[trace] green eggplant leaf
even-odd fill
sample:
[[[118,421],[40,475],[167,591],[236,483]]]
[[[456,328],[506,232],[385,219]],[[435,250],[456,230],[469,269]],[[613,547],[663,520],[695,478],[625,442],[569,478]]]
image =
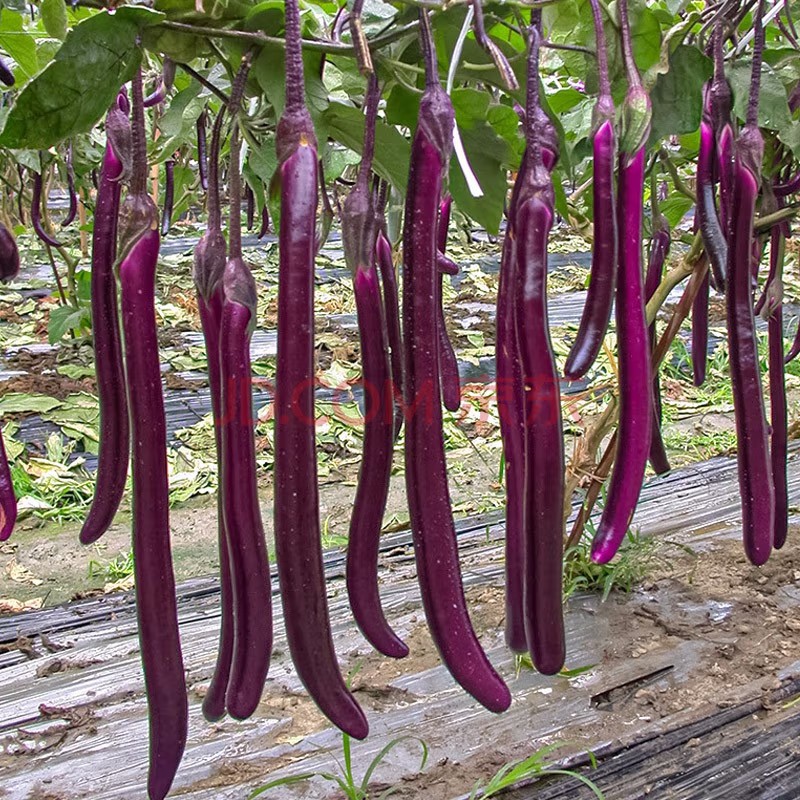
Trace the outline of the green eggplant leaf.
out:
[[[141,61],[141,52],[137,41],[143,29],[160,21],[163,15],[141,7],[124,6],[112,14],[104,11],[89,17],[71,30],[52,63],[24,88],[7,118],[0,139],[1,146],[17,148],[46,149],[69,137],[88,131],[101,118],[113,101],[121,85],[132,78]]]

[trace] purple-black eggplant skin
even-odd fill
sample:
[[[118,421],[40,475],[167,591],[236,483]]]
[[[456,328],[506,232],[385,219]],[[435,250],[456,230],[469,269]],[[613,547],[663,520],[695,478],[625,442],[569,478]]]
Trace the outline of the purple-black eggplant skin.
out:
[[[671,237],[668,222],[664,216],[659,214],[654,223],[654,229],[645,280],[645,301],[648,302],[657,289],[662,277],[664,265],[670,249]],[[654,416],[652,426],[649,460],[655,473],[659,475],[669,472],[671,468],[661,434],[662,408],[659,376],[657,372],[653,375],[653,388]],[[656,326],[654,321],[648,328],[651,353],[655,349],[656,341]]]
[[[159,248],[158,228],[150,228],[130,247],[119,268],[126,369],[131,426],[133,494],[132,499],[134,565],[140,645],[150,715],[150,767],[147,790],[151,800],[162,800],[168,793],[181,760],[187,738],[188,704],[177,617],[177,609],[170,543],[169,516],[169,492],[166,455],[167,441],[155,312],[155,273]]]
[[[781,198],[797,193],[800,189],[800,171],[785,183],[781,184],[777,184],[773,186],[773,191],[776,197]]]
[[[565,366],[565,376],[570,380],[578,380],[590,369],[599,352],[610,321],[616,280],[618,236],[616,214],[614,202],[614,174],[616,139],[612,120],[607,120],[600,125],[593,138],[593,181],[594,233],[590,279],[585,305],[576,339],[570,351]]]
[[[220,635],[216,665],[209,686],[203,699],[203,716],[212,723],[222,718],[226,711],[226,697],[234,645],[233,592],[228,540],[224,522],[224,511],[222,503],[222,492],[218,490],[217,497],[218,531],[218,545],[220,561],[220,608],[221,612]],[[198,291],[198,306],[208,359],[208,369],[212,408],[215,424],[215,441],[218,465],[222,460],[222,435],[221,426],[223,411],[219,353],[220,329],[222,318],[222,292],[218,289],[213,291],[208,300]],[[225,244],[223,239],[222,259],[224,268]]]
[[[0,430],[0,541],[5,541],[11,536],[17,519],[17,503],[14,491],[11,473],[3,439],[2,430]]]
[[[130,444],[130,431],[118,306],[117,284],[114,272],[122,179],[130,153],[117,152],[116,148],[128,148],[130,131],[127,117],[114,106],[107,116],[107,129],[117,126],[117,136],[109,135],[102,165],[95,210],[92,246],[91,301],[93,342],[100,414],[100,441],[95,493],[90,510],[80,532],[80,542],[90,544],[98,540],[109,528],[119,507],[126,484]]]
[[[395,399],[396,408],[395,413],[394,438],[397,439],[403,424],[402,398],[403,394],[403,355],[399,305],[399,295],[391,245],[383,232],[379,230],[376,241],[376,261],[380,273],[385,320],[390,357],[392,394]]]
[[[164,211],[162,216],[161,235],[165,237],[171,228],[174,199],[174,171],[175,163],[174,159],[168,159],[165,163],[165,184]]]
[[[770,461],[767,424],[762,391],[758,350],[756,342],[751,284],[750,246],[753,236],[753,223],[759,187],[758,177],[763,153],[763,141],[758,130],[748,126],[741,133],[736,146],[728,262],[729,279],[726,294],[729,356],[737,435],[737,454],[740,491],[742,502],[743,537],[746,556],[755,565],[764,564],[771,553],[775,506],[775,498]]]
[[[34,231],[39,239],[46,244],[52,247],[60,247],[61,243],[46,232],[42,224],[41,215],[43,180],[40,172],[34,172],[33,186],[31,208],[31,220]]]
[[[401,658],[408,654],[408,648],[390,628],[382,608],[378,584],[378,562],[381,528],[388,495],[394,443],[394,398],[391,389],[390,355],[376,262],[377,235],[382,223],[370,183],[380,91],[376,77],[371,77],[365,101],[365,128],[361,163],[355,185],[344,202],[341,217],[343,249],[346,263],[351,272],[357,312],[365,403],[365,415],[363,452],[350,526],[346,565],[346,586],[354,618],[365,637],[378,651],[390,657]]]
[[[365,716],[341,677],[331,633],[321,543],[316,457],[314,397],[314,269],[318,178],[317,153],[310,116],[298,113],[283,118],[278,140],[281,205],[277,361],[275,404],[275,547],[288,643],[300,679],[321,710],[337,727],[360,740],[367,736],[368,726]]]
[[[787,414],[786,393],[784,379],[782,314],[782,306],[778,306],[772,313],[768,321],[770,395],[771,419],[770,452],[775,499],[773,543],[774,549],[781,549],[786,541],[788,529],[788,509],[787,464]]]
[[[437,342],[437,220],[444,168],[451,148],[454,113],[449,99],[441,87],[430,83],[423,94],[412,149],[403,234],[403,277],[404,395],[406,409],[414,409],[406,418],[405,447],[406,485],[419,583],[426,616],[434,643],[452,676],[471,695],[492,712],[506,711],[511,701],[509,690],[491,665],[472,628],[465,601],[447,479],[443,439]]]
[[[697,214],[704,245],[717,289],[722,291],[725,285],[727,259],[728,259],[726,235],[716,209],[713,174],[716,152],[714,132],[709,122],[702,120],[700,130],[700,145],[697,170]]]
[[[19,180],[19,188],[17,192],[17,205],[19,220],[21,224],[26,225],[26,217],[23,205],[24,189],[24,172],[23,167],[18,163],[16,168]]]
[[[446,320],[444,311],[443,288],[443,270],[439,268],[438,287],[437,335],[438,337],[442,392],[442,402],[446,409],[452,412],[458,411],[461,403],[460,381],[457,358],[446,328]],[[439,257],[446,259],[445,255],[452,202],[451,196],[447,195],[442,200],[439,207],[439,215],[437,229],[437,269],[439,264]]]
[[[207,225],[194,250],[193,278],[197,292],[198,308],[206,347],[209,381],[214,422],[216,456],[218,465],[222,464],[222,431],[223,411],[221,365],[219,356],[223,298],[222,281],[226,264],[227,245],[221,229],[221,216],[219,190],[219,154],[225,111],[223,108],[214,121],[208,165]],[[217,658],[213,674],[202,704],[204,718],[213,722],[222,718],[226,711],[226,696],[230,675],[234,644],[234,602],[228,536],[225,526],[220,468],[217,498],[218,546],[220,565],[220,631]]]
[[[459,266],[448,257],[439,251],[436,258],[437,266],[440,275],[445,275],[454,276],[459,274]]]
[[[18,248],[15,238],[12,233],[8,230],[4,224],[0,223],[0,282],[7,282],[12,280],[18,275],[20,266],[20,260]]]
[[[223,421],[221,427],[222,451],[222,503],[228,543],[236,623],[230,672],[226,696],[226,707],[232,718],[243,719],[250,717],[259,703],[268,671],[272,647],[272,621],[270,575],[264,534],[259,507],[252,399],[252,374],[250,358],[250,339],[255,322],[256,288],[251,272],[239,256],[234,256],[228,261],[223,281],[224,296],[219,345]]]
[[[196,124],[198,171],[201,189],[205,192],[208,188],[207,151],[207,140],[206,127],[207,115],[205,111],[198,117]]]
[[[539,672],[552,675],[562,669],[565,661],[565,639],[562,606],[563,511],[564,505],[564,460],[559,381],[550,340],[547,318],[546,280],[548,238],[553,221],[552,188],[547,192],[520,199],[516,212],[516,327],[525,384],[525,456],[524,525],[526,533],[526,563],[524,596],[526,637],[533,662]]]
[[[648,331],[645,318],[642,279],[642,218],[645,151],[642,147],[629,157],[624,154],[620,159],[619,183],[617,203],[619,242],[616,313],[618,337],[620,388],[620,402],[617,455],[608,490],[607,500],[592,545],[591,556],[594,563],[606,563],[614,557],[628,530],[640,493],[650,446],[653,402]]]
[[[257,236],[259,240],[263,238],[269,231],[270,227],[270,223],[269,210],[266,204],[262,209],[261,216],[261,221],[259,230]]]
[[[276,130],[277,174],[280,190],[279,275],[276,386],[275,397],[274,524],[276,556],[288,646],[299,677],[323,713],[341,730],[360,740],[368,736],[368,720],[341,676],[331,632],[321,540],[317,470],[315,401],[314,294],[317,214],[320,168],[313,122],[305,104],[299,1],[285,0],[286,104]]]
[[[66,164],[67,183],[68,189],[69,205],[67,214],[61,223],[62,227],[66,227],[72,223],[77,215],[78,205],[77,193],[75,187],[75,179],[72,161],[72,147],[70,144],[67,149]]]
[[[721,130],[716,132],[716,161],[719,179],[719,218],[722,231],[727,242],[731,234],[731,222],[734,186],[733,185],[733,173],[735,158],[735,140],[732,124],[726,124]]]
[[[157,105],[165,100],[167,93],[167,87],[162,77],[159,81],[155,90],[151,94],[144,98],[144,107],[149,108]]]
[[[498,409],[503,445],[506,505],[505,520],[505,639],[508,646],[513,652],[524,653],[528,650],[524,624],[524,566],[525,560],[523,514],[525,434],[524,388],[514,312],[516,303],[516,238],[511,229],[515,214],[512,204],[501,256],[497,308],[496,357]]]
[[[798,324],[793,341],[788,352],[785,354],[784,363],[788,364],[796,358],[800,352],[800,324]]]
[[[708,342],[708,320],[710,279],[707,272],[692,305],[691,320],[691,354],[693,373],[693,381],[695,386],[702,386],[705,381],[707,364]]]
[[[365,637],[380,653],[393,658],[402,658],[408,654],[408,648],[389,626],[381,607],[377,578],[380,534],[389,486],[394,440],[394,420],[392,410],[387,410],[386,403],[392,404],[392,395],[387,390],[390,385],[390,369],[381,296],[376,269],[356,269],[353,280],[360,335],[362,368],[365,396],[364,448],[349,534],[346,575],[347,589],[354,618]]]
[[[245,190],[246,212],[246,226],[248,231],[253,229],[255,218],[255,197],[252,188],[248,185],[246,185]]]
[[[6,87],[13,87],[15,84],[15,77],[13,73],[6,63],[4,59],[0,58],[0,80]]]
[[[782,281],[777,275],[782,269],[784,241],[780,226],[771,231],[771,246],[770,250],[771,270],[778,295],[777,301],[768,318],[768,358],[770,397],[770,455],[775,497],[773,540],[773,548],[780,549],[785,544],[788,531],[788,496],[787,473],[788,441],[788,423],[784,365],[782,296]]]

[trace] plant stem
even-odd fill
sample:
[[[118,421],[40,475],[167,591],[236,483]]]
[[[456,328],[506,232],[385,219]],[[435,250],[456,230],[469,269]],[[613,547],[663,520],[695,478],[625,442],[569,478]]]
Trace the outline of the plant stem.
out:
[[[633,54],[630,23],[628,12],[627,0],[619,0],[617,5],[620,21],[622,45],[626,74],[629,86],[629,89],[641,86],[641,79],[638,72]]]
[[[53,255],[51,247],[47,243],[43,243],[48,256],[56,283],[60,299],[62,305],[68,305],[67,300],[54,256]]]
[[[147,149],[144,116],[142,76],[141,69],[138,69],[132,81],[132,101],[131,105],[132,119],[132,170],[130,184],[130,195],[146,195],[147,169]]]
[[[428,87],[439,85],[438,64],[435,46],[433,39],[432,30],[427,11],[421,9],[419,13],[420,29],[420,40],[425,67],[426,85]]]
[[[160,27],[200,36],[212,38],[232,39],[251,42],[257,44],[271,44],[286,48],[285,38],[271,36],[255,31],[243,31],[232,29],[201,26],[172,21],[161,22]],[[351,45],[329,41],[304,39],[300,41],[303,50],[314,51],[355,57],[355,48]],[[407,34],[416,31],[418,23],[412,22],[403,26],[399,26],[382,35],[368,41],[371,50],[375,50],[388,45]]]
[[[759,217],[754,221],[754,230],[757,232],[762,232],[783,221],[792,218],[797,215],[800,205],[796,204],[788,206],[770,214]]]
[[[604,27],[599,0],[590,0],[590,3],[595,31],[597,66],[598,64],[599,93],[601,97],[607,97],[611,96],[611,90],[608,66],[608,62],[607,45],[605,35]]]
[[[368,86],[364,104],[365,108],[365,130],[361,160],[356,184],[362,184],[366,190],[372,169],[375,146],[375,137],[378,107],[380,99],[380,89],[377,78],[373,71],[368,80]]]
[[[177,61],[177,65],[188,75],[196,80],[216,96],[228,107],[231,98],[206,78],[187,64]]]
[[[763,0],[758,0],[757,8],[754,23],[755,29],[751,79],[746,120],[748,126],[758,127],[758,108],[761,78],[761,73],[765,35],[762,22],[764,6]]]

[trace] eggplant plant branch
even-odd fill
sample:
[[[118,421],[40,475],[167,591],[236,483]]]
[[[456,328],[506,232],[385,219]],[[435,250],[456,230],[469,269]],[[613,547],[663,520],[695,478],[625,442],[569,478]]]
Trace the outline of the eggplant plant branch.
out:
[[[285,47],[285,40],[281,37],[272,36],[256,31],[244,31],[228,28],[217,28],[172,21],[165,21],[160,24],[160,28],[212,38],[232,39],[265,45],[270,44]],[[356,57],[356,50],[352,45],[330,41],[320,40],[303,39],[301,43],[304,50]],[[419,23],[415,21],[395,28],[388,32],[368,41],[370,50],[376,50],[389,45],[406,35],[416,32]]]
[[[772,213],[756,218],[754,222],[754,230],[757,232],[764,232],[780,222],[794,218],[800,210],[800,204],[792,204],[780,209]]]
[[[178,62],[178,66],[188,75],[196,80],[203,86],[210,91],[227,106],[230,105],[230,97],[218,87],[190,66],[182,62]]]

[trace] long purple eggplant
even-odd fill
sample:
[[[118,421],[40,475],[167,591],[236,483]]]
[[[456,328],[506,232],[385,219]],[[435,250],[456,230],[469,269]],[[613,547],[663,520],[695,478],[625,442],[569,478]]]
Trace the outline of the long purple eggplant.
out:
[[[382,301],[375,268],[356,272],[354,279],[354,290],[361,334],[361,347],[366,400],[365,415],[364,451],[350,526],[347,559],[347,587],[354,618],[365,637],[378,651],[390,657],[401,658],[408,654],[408,648],[390,628],[381,609],[377,578],[379,540],[391,472],[394,435],[394,416],[385,412],[385,404],[392,401],[392,395],[385,390],[390,383],[390,375],[382,309]]]
[[[554,198],[552,180],[543,160],[540,126],[536,121],[539,99],[538,70],[541,35],[538,23],[532,25],[529,40],[526,139],[528,155],[525,170],[517,175],[518,195],[513,209],[516,258],[514,297],[514,319],[525,387],[524,414],[525,433],[523,514],[524,536],[524,625],[527,643],[534,665],[543,674],[555,674],[564,666],[565,642],[562,606],[563,513],[564,505],[564,462],[559,380],[548,327],[546,282],[548,240],[554,217]]]
[[[528,650],[524,624],[524,539],[523,516],[525,428],[524,393],[514,314],[516,291],[516,237],[511,229],[516,214],[513,205],[509,208],[508,221],[501,257],[496,319],[496,376],[498,411],[503,445],[505,496],[505,639],[509,649],[522,654]]]
[[[245,196],[246,215],[246,226],[248,231],[253,229],[255,221],[255,196],[253,191],[249,184],[246,184],[244,192]]]
[[[447,259],[445,256],[452,202],[452,198],[449,194],[444,196],[440,204],[437,231],[438,296],[437,327],[442,392],[442,402],[446,409],[453,412],[458,411],[461,401],[460,381],[457,358],[454,349],[447,332],[443,296],[443,279],[445,271],[450,274],[451,270],[442,270],[442,263],[438,258]]]
[[[519,196],[525,181],[517,179],[512,189],[507,215],[507,226],[502,248],[496,319],[496,356],[498,408],[503,449],[506,506],[505,527],[505,641],[513,652],[524,653],[529,649],[525,628],[526,611],[524,598],[526,575],[526,547],[527,531],[524,518],[526,413],[522,361],[516,327],[517,285],[517,234],[514,229]],[[558,158],[558,138],[552,123],[538,104],[534,115],[543,164],[548,172],[552,171]],[[525,148],[518,175],[530,175],[530,148]],[[522,125],[526,126],[527,112],[520,104],[514,104]]]
[[[648,332],[645,318],[642,279],[642,230],[645,151],[650,129],[651,105],[638,74],[633,57],[626,0],[620,0],[618,7],[621,23],[623,47],[629,88],[625,99],[624,116],[627,122],[621,141],[617,205],[619,245],[616,309],[619,380],[619,424],[617,432],[617,452],[606,501],[592,545],[591,556],[596,563],[606,563],[615,555],[628,530],[640,493],[650,446],[653,402]]]
[[[708,349],[709,298],[711,277],[707,268],[705,274],[692,303],[691,318],[691,355],[693,374],[693,381],[695,386],[702,386],[705,381],[707,365]],[[699,221],[695,210],[693,229],[695,234],[699,229]],[[704,251],[701,258],[708,261],[708,254]]]
[[[408,648],[391,629],[381,607],[378,583],[378,564],[380,535],[389,487],[394,442],[393,397],[387,390],[391,380],[388,340],[376,265],[377,220],[372,191],[369,184],[374,148],[375,127],[380,96],[377,79],[372,75],[365,103],[365,132],[362,156],[356,183],[344,203],[342,213],[342,237],[345,259],[352,274],[359,329],[365,402],[364,446],[348,538],[346,573],[348,597],[355,621],[367,640],[380,652],[390,657],[401,658],[408,654]]]
[[[67,184],[69,205],[67,214],[61,223],[62,227],[66,227],[72,223],[77,215],[78,205],[77,193],[75,187],[75,178],[73,166],[73,153],[72,146],[70,143],[67,147],[65,160],[66,166]]]
[[[671,241],[669,225],[665,217],[656,211],[650,253],[645,278],[645,302],[649,302],[661,281],[665,262],[669,252]],[[654,417],[651,429],[651,442],[649,456],[650,464],[656,474],[663,474],[671,470],[661,433],[662,411],[659,375],[657,369],[653,376],[653,387]],[[656,325],[653,321],[648,330],[651,353],[654,349],[656,344]]]
[[[164,206],[161,228],[161,235],[166,236],[171,228],[174,199],[174,172],[175,162],[172,157],[165,162],[165,183]]]
[[[261,213],[261,221],[257,237],[260,241],[269,231],[270,227],[270,219],[268,206],[265,203]]]
[[[525,630],[525,606],[524,599],[526,542],[524,520],[525,462],[525,404],[522,366],[516,329],[517,265],[517,236],[514,230],[518,197],[523,183],[517,179],[513,187],[507,214],[507,225],[501,256],[496,319],[496,342],[497,398],[503,450],[506,505],[505,524],[505,641],[513,652],[523,653],[529,651]],[[518,174],[525,174],[527,170],[528,152],[526,148]],[[522,124],[527,120],[526,110],[517,104],[516,109]],[[542,157],[548,170],[547,148],[543,147]]]
[[[708,342],[708,327],[709,295],[710,282],[708,273],[706,273],[698,292],[693,302],[691,316],[691,355],[693,371],[693,382],[695,386],[702,386],[705,381],[707,364]]]
[[[709,258],[709,262],[716,287],[720,291],[724,291],[726,266],[728,257],[726,235],[717,211],[714,180],[716,152],[716,141],[710,114],[704,113],[700,128],[700,144],[697,169],[697,204],[696,211],[705,250]]]
[[[234,644],[226,700],[227,711],[236,719],[247,719],[255,710],[261,697],[269,666],[272,644],[271,591],[265,539],[259,509],[251,386],[250,339],[255,326],[257,293],[252,275],[240,256],[234,254],[234,236],[231,225],[231,253],[223,278],[224,300],[220,330],[220,359],[222,378],[222,451],[223,511],[228,538],[235,611]]]
[[[724,73],[723,34],[724,24],[721,20],[716,27],[713,44],[714,70],[709,93],[710,119],[715,141],[716,168],[719,180],[719,222],[726,241],[730,235],[732,209],[734,153],[734,130],[731,116],[733,103],[732,89]],[[717,286],[721,291],[725,286]]]
[[[5,541],[11,536],[17,519],[17,503],[2,433],[0,429],[0,541]]]
[[[26,217],[23,200],[24,200],[24,193],[25,183],[23,167],[19,164],[17,164],[16,168],[19,181],[19,187],[17,191],[17,205],[19,220],[21,224],[26,225]]]
[[[150,756],[148,787],[149,800],[162,800],[167,795],[183,755],[187,735],[188,705],[180,642],[170,542],[166,426],[159,360],[155,307],[155,273],[159,250],[158,213],[146,190],[147,168],[141,72],[133,80],[133,167],[130,191],[120,213],[120,258],[119,273],[125,360],[131,427],[133,494],[132,498],[134,571],[140,645],[149,710]]]
[[[437,337],[437,219],[444,173],[451,153],[454,112],[450,101],[439,82],[430,26],[426,11],[420,10],[421,38],[426,67],[426,82],[413,141],[403,229],[403,302],[405,433],[406,485],[418,574],[423,603],[432,638],[444,662],[456,681],[472,696],[490,710],[500,712],[508,708],[511,698],[507,687],[491,665],[472,628],[464,596],[447,477],[442,427]]]
[[[772,279],[767,301],[768,325],[768,355],[770,398],[770,457],[775,499],[773,538],[773,548],[780,549],[785,544],[788,530],[788,487],[787,482],[788,426],[784,363],[782,297],[782,277],[785,242],[779,225],[772,229],[770,253]]]
[[[214,422],[216,455],[218,467],[222,462],[222,383],[220,365],[220,333],[222,317],[222,279],[225,267],[227,245],[221,229],[221,215],[219,191],[219,157],[225,111],[224,107],[219,113],[213,125],[208,165],[207,226],[195,249],[193,275],[207,356],[209,382]],[[215,670],[203,701],[203,714],[208,721],[216,721],[224,716],[226,708],[225,699],[229,680],[234,642],[234,603],[228,538],[225,526],[221,487],[217,493],[218,548],[220,565],[220,634]],[[222,486],[221,469],[218,469],[218,484]]]
[[[585,375],[597,358],[610,321],[616,277],[617,243],[617,224],[614,201],[614,174],[616,155],[616,140],[614,128],[614,103],[611,93],[604,28],[598,0],[590,0],[594,23],[600,91],[594,112],[592,143],[593,151],[593,230],[592,259],[588,292],[577,335],[566,361],[564,373],[569,380],[576,380]]]
[[[756,19],[756,41],[753,62],[753,77],[746,124],[736,142],[728,267],[730,278],[726,294],[729,356],[737,436],[737,455],[745,553],[752,563],[758,565],[765,563],[771,552],[775,509],[775,496],[770,463],[768,427],[766,420],[755,331],[752,294],[751,247],[755,209],[758,195],[764,144],[757,122],[758,98],[763,32],[760,22],[764,4],[759,1]]]
[[[357,739],[364,739],[369,731],[366,718],[341,676],[332,639],[326,596],[326,583],[321,549],[314,413],[314,271],[317,205],[319,196],[317,148],[313,124],[304,101],[299,9],[297,0],[286,0],[286,105],[278,126],[276,141],[281,199],[281,220],[280,224],[277,365],[275,401],[275,496],[274,519],[277,564],[289,649],[301,681],[324,714],[341,729]]]
[[[230,143],[229,186],[229,253],[222,283],[223,300],[219,342],[222,418],[221,427],[221,453],[222,503],[229,554],[234,610],[234,638],[229,679],[225,700],[228,713],[236,719],[245,719],[252,715],[259,703],[268,672],[272,647],[272,621],[270,577],[265,538],[259,507],[250,353],[250,340],[256,323],[257,291],[252,274],[242,257],[240,148],[237,115],[253,55],[249,53],[244,56],[234,84],[229,109],[234,122]]]
[[[592,559],[598,563],[605,563],[613,558],[628,529],[638,500],[650,447],[652,416],[652,387],[647,329],[645,321],[641,274],[641,257],[642,193],[644,177],[644,147],[628,158],[625,154],[621,157],[618,202],[620,249],[616,310],[618,337],[620,385],[620,418],[616,459],[601,520],[592,545]]]
[[[394,436],[396,441],[402,427],[403,419],[402,401],[403,391],[403,356],[399,306],[399,297],[396,273],[392,255],[392,247],[383,231],[379,229],[376,241],[376,259],[380,275],[385,320],[390,357],[392,395],[395,401],[395,413]]]
[[[39,239],[47,245],[56,248],[61,247],[61,243],[46,232],[42,224],[41,211],[42,199],[43,181],[41,172],[34,172],[32,197],[31,206],[31,220],[34,231]]]
[[[116,101],[106,116],[106,144],[95,208],[92,247],[91,302],[93,343],[100,415],[100,437],[95,492],[89,511],[80,533],[80,541],[84,544],[94,543],[108,530],[119,507],[126,484],[130,446],[130,433],[125,374],[120,328],[116,277],[114,271],[117,247],[117,231],[122,183],[129,175],[131,154],[131,129],[128,117]]]

